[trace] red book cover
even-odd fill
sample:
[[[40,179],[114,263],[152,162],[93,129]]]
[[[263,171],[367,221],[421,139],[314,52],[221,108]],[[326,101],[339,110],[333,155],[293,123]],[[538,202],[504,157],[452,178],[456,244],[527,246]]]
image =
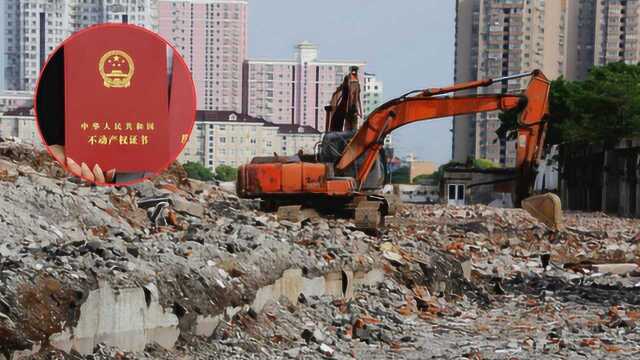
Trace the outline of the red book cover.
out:
[[[170,134],[169,109],[171,75],[168,71],[173,61],[173,49],[155,34],[132,25],[110,24],[93,27],[74,35],[64,46],[65,120],[65,154],[79,164],[86,163],[91,169],[96,163],[105,171],[115,168],[117,172],[158,172],[171,160],[170,136],[181,138],[179,134]]]

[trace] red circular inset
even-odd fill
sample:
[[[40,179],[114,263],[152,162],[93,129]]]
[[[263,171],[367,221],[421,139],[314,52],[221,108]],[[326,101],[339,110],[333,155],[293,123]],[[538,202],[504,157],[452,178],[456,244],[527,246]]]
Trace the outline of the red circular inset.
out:
[[[40,137],[49,152],[68,172],[100,185],[130,185],[161,173],[177,158],[188,142],[195,120],[196,96],[195,88],[188,66],[175,48],[160,36],[144,28],[127,24],[101,24],[79,31],[68,38],[51,54],[41,72],[37,83],[34,102],[37,126]]]

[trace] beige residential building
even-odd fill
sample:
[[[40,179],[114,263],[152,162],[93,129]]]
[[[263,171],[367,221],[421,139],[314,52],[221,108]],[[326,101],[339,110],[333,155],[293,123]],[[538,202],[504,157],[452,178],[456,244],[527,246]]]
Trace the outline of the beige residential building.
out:
[[[555,78],[564,72],[565,62],[564,27],[564,19],[566,15],[566,2],[561,0],[552,1],[536,0],[457,0],[456,28],[455,83],[487,78],[494,78],[541,69],[551,78]],[[485,158],[504,165],[514,165],[516,153],[514,143],[499,139],[495,133],[500,124],[497,112],[458,116],[453,119],[453,160],[464,162],[468,157]],[[477,91],[485,94],[511,92],[524,88],[529,80],[523,79],[494,85]]]
[[[306,154],[313,154],[316,146],[322,139],[322,133],[310,126],[279,124],[275,124],[278,126],[277,139],[278,148],[277,153],[281,155],[289,156],[294,155],[301,151]]]
[[[187,145],[179,158],[180,162],[184,163],[189,161],[201,163],[212,170],[221,165],[228,165],[236,167],[250,162],[253,157],[260,156],[271,156],[275,153],[282,155],[294,155],[300,150],[306,153],[312,153],[316,143],[320,141],[322,135],[318,131],[308,126],[288,125],[278,125],[259,118],[230,111],[197,111],[196,124]]]
[[[592,66],[621,61],[632,63],[640,63],[640,0],[456,0],[455,82],[461,82],[485,78],[493,78],[540,69],[550,78],[554,79],[561,75],[570,80],[584,79]],[[453,123],[453,160],[463,162],[469,157],[486,159],[508,166],[515,165],[515,144],[497,138],[495,131],[499,126],[498,113],[490,113],[460,116],[455,117]],[[527,85],[527,78],[521,80],[497,84],[480,92],[482,93],[497,93],[522,89]]]
[[[563,75],[570,80],[584,79],[592,66],[622,61],[634,64],[640,62],[640,0],[582,0],[578,1],[564,0],[563,2],[566,14],[565,18],[566,48],[566,64]]]
[[[438,170],[438,166],[434,162],[428,161],[422,161],[414,160],[409,163],[409,181],[412,183],[414,179],[418,176],[423,175],[431,175]]]
[[[564,0],[566,12],[565,19],[565,33],[566,57],[564,73],[565,78],[572,80],[584,79],[594,63],[595,40],[596,26],[596,7],[600,0],[584,0],[580,1],[570,0]]]
[[[220,165],[238,166],[248,162],[255,156],[259,155],[272,154],[277,148],[278,144],[276,143],[278,127],[262,119],[230,111],[198,111],[196,117],[196,124],[187,145],[179,158],[180,162],[192,161],[201,163],[212,169]]]
[[[601,1],[591,0],[590,3],[595,3],[595,18],[594,63],[598,65],[614,62],[623,61],[629,63],[638,63],[640,60],[640,0],[613,0]]]

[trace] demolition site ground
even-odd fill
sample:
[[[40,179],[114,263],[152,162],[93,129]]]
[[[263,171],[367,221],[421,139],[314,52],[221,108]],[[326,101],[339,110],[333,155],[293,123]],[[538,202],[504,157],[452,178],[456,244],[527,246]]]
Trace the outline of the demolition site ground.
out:
[[[472,206],[463,207],[402,205],[396,216],[388,218],[386,228],[374,237],[357,230],[350,219],[313,217],[297,222],[279,220],[275,214],[261,212],[256,201],[245,201],[215,185],[191,180],[177,164],[159,178],[126,188],[86,186],[69,177],[43,152],[6,140],[0,146],[0,359],[19,359],[531,359],[634,358],[640,356],[640,271],[636,264],[640,248],[640,220],[616,218],[600,213],[565,213],[566,229],[553,233],[522,210]]]

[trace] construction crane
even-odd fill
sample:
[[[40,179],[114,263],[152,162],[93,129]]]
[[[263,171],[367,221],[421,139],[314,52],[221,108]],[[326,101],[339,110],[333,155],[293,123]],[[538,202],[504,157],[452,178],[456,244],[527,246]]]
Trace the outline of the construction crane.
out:
[[[515,204],[524,208],[534,216],[554,229],[562,227],[562,216],[559,198],[554,193],[531,197],[538,164],[543,148],[546,134],[550,82],[540,70],[494,79],[473,81],[442,88],[431,88],[413,91],[385,103],[373,111],[356,131],[349,131],[353,126],[353,117],[358,108],[353,106],[359,100],[351,97],[360,95],[352,89],[354,85],[353,70],[334,95],[328,108],[326,124],[327,132],[313,154],[299,154],[289,157],[278,156],[254,158],[251,163],[241,166],[238,171],[237,192],[242,198],[259,198],[267,209],[273,210],[285,206],[299,210],[304,207],[335,213],[344,212],[353,215],[358,226],[364,229],[374,229],[383,225],[385,215],[393,214],[395,206],[392,196],[381,194],[387,176],[385,153],[383,146],[385,137],[399,127],[417,122],[459,115],[493,111],[520,110],[519,126],[516,144],[517,152],[516,164],[517,176],[514,194]],[[524,92],[496,94],[450,95],[457,92],[485,87],[530,76],[530,83]]]

